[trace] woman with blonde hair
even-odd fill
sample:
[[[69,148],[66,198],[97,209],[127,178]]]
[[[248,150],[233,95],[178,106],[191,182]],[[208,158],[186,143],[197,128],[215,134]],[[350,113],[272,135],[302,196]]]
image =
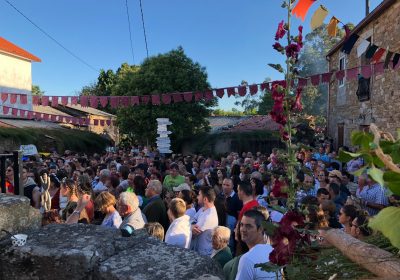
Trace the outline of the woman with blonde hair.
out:
[[[106,215],[103,220],[101,225],[105,227],[114,228],[119,228],[122,222],[122,218],[118,212],[115,208],[116,201],[115,197],[111,194],[107,192],[102,192],[96,197],[95,202],[95,207],[101,212]]]

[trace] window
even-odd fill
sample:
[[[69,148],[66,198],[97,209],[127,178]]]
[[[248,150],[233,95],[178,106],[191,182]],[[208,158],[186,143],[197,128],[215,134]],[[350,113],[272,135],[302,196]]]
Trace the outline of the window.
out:
[[[343,53],[339,59],[339,71],[341,70],[345,70],[346,68],[346,57]],[[345,81],[344,77],[343,79],[339,80],[339,87],[340,87],[344,86],[345,82]]]

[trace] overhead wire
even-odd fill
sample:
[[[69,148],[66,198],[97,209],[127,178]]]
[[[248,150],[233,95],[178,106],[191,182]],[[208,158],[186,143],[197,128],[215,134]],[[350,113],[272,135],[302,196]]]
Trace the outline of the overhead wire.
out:
[[[10,2],[7,0],[3,0],[9,5],[27,20],[33,25],[46,36],[58,45],[68,53],[76,59],[97,73],[100,72],[99,69],[97,69],[91,65],[83,59],[70,50],[62,44],[52,36],[34,22],[15,6]]]
[[[148,48],[147,38],[145,26],[143,10],[142,4],[142,0],[139,0],[140,7],[141,13],[142,24],[143,28],[145,44],[146,48],[147,58],[149,57],[149,53]]]
[[[126,9],[128,22],[128,27],[130,39],[130,45],[133,62],[134,65],[135,63],[135,59],[133,45],[132,35],[131,26],[130,16],[129,13],[128,0],[125,0]]]

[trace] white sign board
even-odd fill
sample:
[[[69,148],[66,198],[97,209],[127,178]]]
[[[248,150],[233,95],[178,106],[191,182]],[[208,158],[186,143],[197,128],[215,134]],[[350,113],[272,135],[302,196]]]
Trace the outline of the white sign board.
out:
[[[22,155],[25,156],[34,155],[38,154],[38,152],[36,146],[32,144],[28,145],[22,145],[20,146],[20,150],[22,150]]]

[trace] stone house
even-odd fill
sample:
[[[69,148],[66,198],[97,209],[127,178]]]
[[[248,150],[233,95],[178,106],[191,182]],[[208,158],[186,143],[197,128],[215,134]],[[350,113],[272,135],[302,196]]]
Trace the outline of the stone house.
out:
[[[346,80],[346,75],[343,80],[334,79],[329,84],[329,89],[327,109],[327,134],[334,139],[334,144],[336,148],[343,146],[351,146],[350,135],[353,130],[367,130],[372,122],[382,129],[388,132],[394,133],[400,126],[400,76],[398,70],[390,69],[385,69],[383,73],[372,73],[369,83],[369,100],[364,101],[360,101],[356,94],[359,84],[357,79]],[[393,52],[400,53],[400,0],[384,0],[353,29],[351,34],[356,34],[374,44],[383,48],[387,48]],[[360,57],[357,56],[357,48],[363,40],[357,41],[349,55],[342,53],[341,48],[345,40],[342,40],[328,52],[327,57],[329,65],[329,71],[335,71],[368,65],[372,62],[366,58],[365,53]],[[384,55],[381,61],[385,59]]]
[[[22,105],[19,101],[14,104],[10,104],[10,100],[5,101],[7,102],[0,101],[2,106],[3,105],[10,107],[28,110],[32,110],[32,100],[31,96],[32,80],[31,62],[41,62],[41,59],[16,45],[1,37],[0,38],[0,93],[15,93],[26,94],[28,95],[27,104]],[[2,110],[0,110],[0,114],[3,114]]]

